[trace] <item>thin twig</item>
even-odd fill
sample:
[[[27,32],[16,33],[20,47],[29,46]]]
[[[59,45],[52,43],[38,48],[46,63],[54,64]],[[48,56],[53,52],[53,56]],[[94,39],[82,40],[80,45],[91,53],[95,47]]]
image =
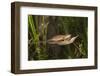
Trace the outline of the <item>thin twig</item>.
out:
[[[80,50],[78,46],[74,43],[73,44],[78,50],[80,53]]]

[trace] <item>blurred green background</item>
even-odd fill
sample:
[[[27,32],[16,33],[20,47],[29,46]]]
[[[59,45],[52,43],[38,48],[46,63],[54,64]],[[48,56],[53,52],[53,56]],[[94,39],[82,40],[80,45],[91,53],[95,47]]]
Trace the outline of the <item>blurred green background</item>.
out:
[[[49,16],[33,15],[28,15],[28,60],[43,60],[64,59],[70,59],[83,58],[87,58],[88,56],[88,41],[86,40],[88,40],[87,36],[88,38],[88,18],[86,17],[77,17],[61,16]],[[51,38],[56,35],[63,35],[65,34],[71,34],[73,36],[79,35],[79,37],[74,41],[75,45],[71,44],[62,46],[56,45],[52,45],[47,43],[47,40]]]

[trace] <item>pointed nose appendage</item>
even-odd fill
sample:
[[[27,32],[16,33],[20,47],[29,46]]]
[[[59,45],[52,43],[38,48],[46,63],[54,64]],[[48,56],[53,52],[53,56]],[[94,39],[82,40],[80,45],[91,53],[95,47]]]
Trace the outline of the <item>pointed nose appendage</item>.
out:
[[[78,36],[79,35],[76,36],[70,39],[72,40],[70,40],[72,44]]]

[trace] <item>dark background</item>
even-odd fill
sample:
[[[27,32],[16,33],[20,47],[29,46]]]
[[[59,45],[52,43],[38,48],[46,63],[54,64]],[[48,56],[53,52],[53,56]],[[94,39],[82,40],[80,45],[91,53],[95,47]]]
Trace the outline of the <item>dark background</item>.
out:
[[[28,60],[42,60],[59,59],[70,59],[81,58],[85,58],[89,57],[87,55],[88,51],[87,46],[88,48],[87,44],[88,44],[87,38],[88,32],[88,18],[86,17],[76,17],[54,16],[46,16],[32,15],[28,15]],[[48,45],[47,40],[51,38],[56,35],[64,35],[67,34],[71,34],[73,36],[79,35],[79,36],[75,41],[76,46],[72,44],[62,46],[49,44]]]

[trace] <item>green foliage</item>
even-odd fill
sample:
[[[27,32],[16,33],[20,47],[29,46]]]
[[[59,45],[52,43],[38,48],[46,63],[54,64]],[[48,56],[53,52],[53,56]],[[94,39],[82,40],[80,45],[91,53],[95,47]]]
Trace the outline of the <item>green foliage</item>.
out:
[[[69,17],[53,16],[35,16],[29,15],[28,18],[28,55],[29,60],[42,60],[59,59],[66,59],[83,58],[87,58],[88,56],[88,51],[87,47],[88,48],[87,44],[88,44],[87,38],[88,32],[88,18],[86,17]],[[72,34],[70,35],[74,36],[78,35],[79,36],[75,41],[73,44],[66,45],[62,46],[56,45],[51,45],[47,43],[47,40],[51,38],[56,35],[62,35],[63,33],[63,35],[68,34]]]
[[[70,58],[80,58],[87,57],[87,23],[88,19],[85,17],[61,17],[63,18],[59,17],[58,21],[59,23],[58,22],[59,26],[58,26],[61,33],[64,34],[62,33],[66,34],[66,33],[74,35],[72,36],[79,35],[78,39],[77,40],[74,44],[74,47],[72,44],[66,47],[66,51],[67,50],[69,51],[65,53],[69,54],[67,56]],[[78,51],[76,53],[76,55],[74,51]]]
[[[29,49],[29,60],[34,60],[32,59],[37,60],[38,59],[39,60],[43,60],[47,58],[47,56],[45,52],[46,48],[45,50],[46,46],[46,42],[44,42],[43,43],[42,47],[40,47],[40,43],[39,36],[40,34],[38,30],[38,21],[36,24],[36,20],[34,23],[34,17],[30,15],[28,17],[28,26],[29,24],[28,29],[29,31],[28,32],[29,38],[28,36],[29,41],[28,39],[29,42],[28,47],[29,45],[28,51]],[[46,39],[45,35],[46,36],[44,25],[44,21],[43,23],[42,27],[43,39],[45,41],[47,41],[44,39]],[[31,40],[31,44],[30,42]],[[44,17],[43,18],[44,20]]]
[[[38,46],[39,40],[39,36],[36,32],[35,26],[34,23],[32,16],[28,16],[28,23],[29,27],[28,25],[29,29],[30,27],[29,32],[32,32],[30,34],[32,37],[32,42],[34,42],[34,46],[36,51],[38,55],[38,58],[42,58],[40,56],[40,50],[41,50]],[[29,50],[30,50],[30,49],[29,48]]]

